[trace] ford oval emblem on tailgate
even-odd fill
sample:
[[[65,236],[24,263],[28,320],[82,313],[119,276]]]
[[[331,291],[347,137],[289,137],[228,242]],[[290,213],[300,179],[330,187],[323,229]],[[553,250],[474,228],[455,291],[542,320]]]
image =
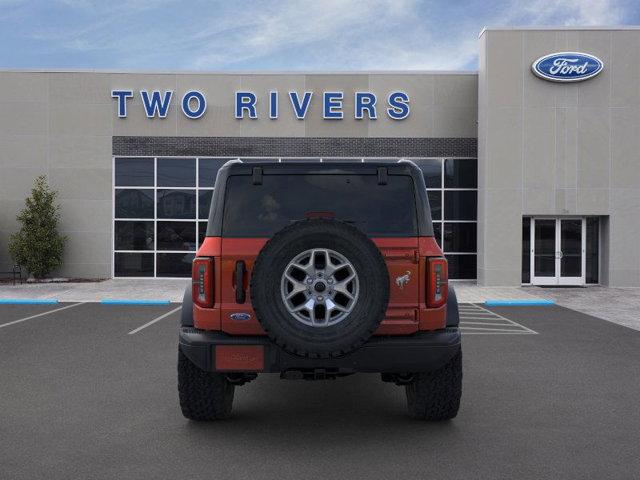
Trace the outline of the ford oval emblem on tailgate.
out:
[[[593,77],[600,73],[604,66],[602,61],[598,58],[590,54],[575,52],[559,52],[546,55],[536,60],[532,65],[532,70],[534,74],[543,79],[556,82],[573,82],[582,81]]]
[[[245,321],[249,320],[252,316],[248,313],[240,312],[236,313],[233,313],[229,315],[232,320],[237,321]]]

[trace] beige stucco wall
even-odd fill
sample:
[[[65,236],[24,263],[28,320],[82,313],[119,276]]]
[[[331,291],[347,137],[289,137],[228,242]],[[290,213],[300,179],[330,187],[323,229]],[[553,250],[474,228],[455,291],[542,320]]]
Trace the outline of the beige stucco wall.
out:
[[[634,235],[640,228],[640,30],[607,30],[599,29],[537,30],[489,29],[480,36],[479,95],[479,225],[478,282],[485,285],[515,285],[521,282],[521,219],[523,215],[602,215],[605,226],[603,244],[610,249],[602,254],[601,281],[616,286],[640,286],[640,244]],[[531,63],[542,55],[558,51],[577,51],[597,55],[605,64],[601,74],[589,80],[572,84],[559,84],[538,79],[531,71]]]
[[[7,251],[8,235],[17,229],[15,218],[37,175],[46,174],[52,186],[59,191],[62,210],[62,231],[69,236],[64,265],[58,275],[69,277],[109,277],[111,272],[112,186],[112,136],[237,136],[404,137],[476,137],[477,99],[477,76],[472,74],[180,74],[96,73],[92,72],[0,72],[0,270],[8,270],[11,264]],[[380,108],[390,90],[405,90],[411,97],[411,115],[403,121],[392,121],[379,109],[378,120],[354,120],[353,115],[353,96],[356,89],[378,93]],[[148,119],[144,113],[139,94],[140,89],[174,90],[174,96],[167,119]],[[344,121],[323,121],[320,104],[322,90],[344,90]],[[259,95],[258,112],[262,119],[234,119],[234,94],[235,90],[250,90]],[[179,111],[182,94],[191,89],[201,90],[207,97],[207,111],[201,119],[189,120]],[[305,91],[315,91],[306,121],[296,120],[285,95],[290,90]],[[127,119],[119,119],[116,113],[116,102],[110,95],[111,89],[133,89],[136,95],[129,101]],[[266,110],[266,101],[269,90],[280,91],[280,115],[278,120],[268,120]]]

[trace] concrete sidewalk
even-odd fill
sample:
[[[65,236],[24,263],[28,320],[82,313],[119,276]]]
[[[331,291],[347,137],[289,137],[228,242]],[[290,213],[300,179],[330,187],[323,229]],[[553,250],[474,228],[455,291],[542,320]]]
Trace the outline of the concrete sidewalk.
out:
[[[179,278],[181,279],[112,279],[94,282],[26,284],[18,285],[0,284],[0,299],[6,298],[19,299],[56,299],[60,302],[98,302],[105,299],[140,300],[168,300],[172,302],[182,302],[184,291],[191,279]]]
[[[475,282],[453,281],[459,303],[483,303],[487,300],[553,300],[559,305],[635,329],[640,331],[640,288],[614,288],[598,286],[579,288],[501,287],[478,287]],[[55,299],[61,302],[98,302],[105,299],[130,300],[168,300],[172,302],[182,302],[184,290],[191,280],[182,279],[113,279],[97,282],[75,283],[26,284],[20,285],[0,284],[0,299]]]
[[[568,308],[640,331],[640,288],[631,288],[590,286],[579,288],[547,288],[533,287],[534,291],[542,298],[555,300],[557,304]]]
[[[41,299],[56,299],[61,302],[97,302],[103,299],[155,300],[168,300],[172,302],[182,302],[184,290],[189,283],[190,279],[128,279],[120,278],[94,282],[26,284],[18,285],[0,284],[0,298]],[[452,282],[457,292],[458,301],[462,303],[482,303],[488,299],[509,300],[515,299],[530,300],[548,298],[539,294],[538,290],[527,287],[479,287],[473,282]]]

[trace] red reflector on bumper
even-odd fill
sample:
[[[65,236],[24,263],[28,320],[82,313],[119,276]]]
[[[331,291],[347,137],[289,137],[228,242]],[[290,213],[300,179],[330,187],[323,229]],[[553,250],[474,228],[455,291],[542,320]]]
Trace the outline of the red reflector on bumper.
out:
[[[229,371],[260,371],[264,369],[264,347],[259,345],[243,346],[219,345],[215,347],[215,369]]]

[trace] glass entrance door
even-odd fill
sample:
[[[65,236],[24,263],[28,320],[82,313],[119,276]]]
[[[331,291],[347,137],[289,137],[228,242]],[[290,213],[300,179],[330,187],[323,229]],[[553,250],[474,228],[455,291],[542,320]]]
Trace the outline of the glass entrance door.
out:
[[[532,247],[532,260],[533,264],[531,270],[533,284],[556,284],[556,223],[556,219],[534,219],[534,227],[532,230],[533,238],[531,243]]]
[[[584,218],[533,218],[531,233],[531,283],[535,285],[583,285],[585,281],[585,236],[586,224]]]
[[[559,285],[583,285],[585,282],[585,219],[559,219],[559,274],[558,281]]]

